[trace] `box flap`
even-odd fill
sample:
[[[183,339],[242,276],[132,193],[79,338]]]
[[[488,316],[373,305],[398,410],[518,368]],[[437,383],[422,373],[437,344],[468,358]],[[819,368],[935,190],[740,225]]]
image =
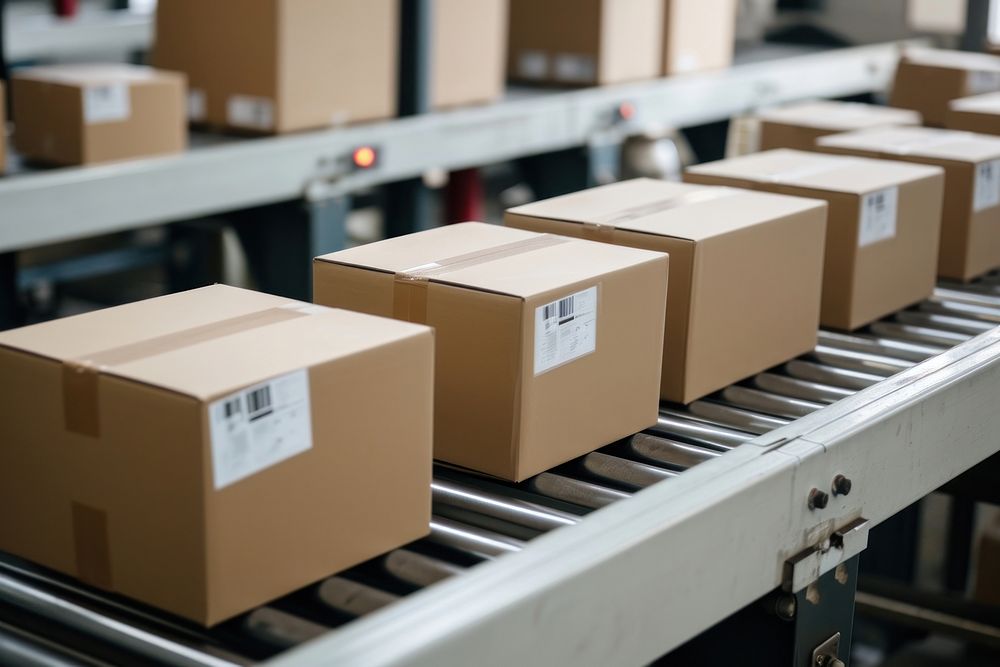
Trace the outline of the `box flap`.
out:
[[[17,70],[14,77],[22,79],[75,86],[96,85],[115,83],[146,83],[164,80],[175,80],[181,78],[180,74],[155,69],[150,67],[125,64],[63,64],[57,65],[31,67]]]
[[[544,235],[477,222],[468,222],[443,227],[378,242],[318,257],[317,261],[345,264],[389,273],[404,274],[451,262],[455,258],[482,253],[478,261],[454,263],[446,272],[437,271],[426,277],[432,281],[525,298],[658,258],[662,254],[563,237],[555,244],[529,244]],[[496,248],[500,251],[491,255],[488,250]]]
[[[982,161],[1000,158],[1000,138],[989,135],[933,128],[913,127],[877,128],[827,136],[818,139],[818,145],[851,150],[871,151],[891,155],[905,155],[977,163]]]
[[[597,224],[619,229],[694,241],[700,241],[823,205],[815,200],[733,188],[678,183],[645,178],[640,178],[593,188],[509,209],[508,214],[585,224]]]
[[[689,173],[726,178],[732,178],[761,183],[771,183],[851,194],[862,194],[929,177],[941,172],[938,167],[850,156],[829,155],[789,149],[776,149],[759,153],[693,166],[688,169]]]
[[[996,92],[962,98],[950,101],[950,108],[955,111],[959,111],[979,113],[996,113],[1000,114],[1000,92]]]
[[[921,125],[921,116],[917,111],[871,104],[830,100],[818,100],[793,104],[762,111],[758,114],[758,118],[763,121],[830,130],[850,130],[870,127],[892,125]]]
[[[396,339],[426,331],[425,327],[316,306],[274,296],[221,285],[216,285],[8,331],[0,332],[0,345],[63,362],[70,366],[85,367],[204,399],[285,372],[341,357]]]
[[[926,48],[909,48],[904,51],[902,58],[904,61],[926,66],[973,71],[985,71],[1000,72],[1000,57],[984,53],[971,52]]]

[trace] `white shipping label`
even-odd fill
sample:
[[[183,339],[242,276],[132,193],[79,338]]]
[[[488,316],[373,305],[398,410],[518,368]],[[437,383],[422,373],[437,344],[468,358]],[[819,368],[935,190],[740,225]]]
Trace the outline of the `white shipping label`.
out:
[[[976,175],[974,187],[973,206],[974,212],[1000,205],[1000,159],[979,163],[976,167]]]
[[[864,247],[877,242],[894,237],[896,233],[898,200],[898,187],[892,187],[863,195],[861,202],[861,207],[858,240],[859,247]]]
[[[239,95],[234,95],[227,99],[227,121],[230,126],[261,130],[271,130],[274,126],[274,111],[273,102],[269,98]]]
[[[547,76],[548,68],[548,58],[547,54],[541,51],[525,49],[521,51],[518,58],[518,75],[525,79],[543,79]]]
[[[595,286],[537,308],[535,320],[534,373],[538,375],[595,351],[596,347],[597,308],[598,290]]]
[[[966,85],[968,94],[977,94],[1000,91],[1000,72],[994,71],[972,71],[967,74]]]
[[[205,120],[207,112],[205,92],[199,89],[190,89],[188,93],[187,104],[187,116],[189,121],[200,122]]]
[[[245,389],[215,401],[208,406],[210,426],[211,449],[215,489],[220,489],[312,448],[312,430],[308,370],[301,369]]]
[[[87,86],[84,91],[83,110],[85,124],[93,124],[124,121],[130,117],[130,95],[128,83],[121,82],[119,83]]]
[[[554,78],[559,81],[578,83],[592,83],[596,78],[596,64],[593,56],[568,53],[561,53],[556,55],[554,63]]]

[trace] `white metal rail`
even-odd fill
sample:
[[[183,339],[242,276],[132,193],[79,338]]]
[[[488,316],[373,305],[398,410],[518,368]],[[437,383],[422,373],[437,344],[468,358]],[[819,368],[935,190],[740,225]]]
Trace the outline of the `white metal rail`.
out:
[[[110,165],[18,173],[0,180],[0,252],[303,197],[324,198],[370,186],[417,176],[432,168],[459,169],[582,145],[609,133],[632,134],[650,126],[685,127],[724,119],[761,106],[810,97],[839,97],[884,89],[891,78],[901,44],[889,43],[746,63],[728,69],[633,84],[569,91],[519,91],[500,103],[383,122],[276,137],[231,141],[195,139],[196,147],[179,156],[124,162]],[[358,145],[376,145],[380,150],[379,166],[365,171],[343,171],[339,165]],[[628,121],[617,120],[616,111],[624,101],[633,105],[636,114]]]

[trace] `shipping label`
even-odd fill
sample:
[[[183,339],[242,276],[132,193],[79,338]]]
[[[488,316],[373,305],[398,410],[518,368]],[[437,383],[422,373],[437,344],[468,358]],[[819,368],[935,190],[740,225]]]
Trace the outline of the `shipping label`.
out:
[[[863,195],[861,199],[861,206],[858,239],[858,247],[864,247],[883,240],[892,238],[896,235],[898,199],[898,187],[892,187]]]
[[[597,311],[598,290],[595,286],[536,308],[535,325],[534,374],[538,375],[595,351],[596,347]]]

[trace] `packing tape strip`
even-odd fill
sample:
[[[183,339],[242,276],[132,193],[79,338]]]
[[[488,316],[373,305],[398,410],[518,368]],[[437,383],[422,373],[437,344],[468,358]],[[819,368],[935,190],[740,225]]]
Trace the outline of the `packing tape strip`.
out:
[[[68,431],[92,437],[100,437],[99,398],[98,376],[110,368],[241,332],[251,328],[257,328],[320,312],[319,307],[301,302],[293,302],[285,305],[254,312],[93,353],[84,357],[63,361],[62,382],[64,426]]]
[[[686,192],[667,198],[632,207],[603,216],[598,217],[594,222],[583,222],[584,237],[590,240],[605,242],[612,242],[618,224],[642,218],[676,208],[724,198],[740,194],[746,194],[745,190],[721,186],[703,189],[699,189]]]
[[[427,286],[431,280],[451,272],[508,257],[568,242],[572,239],[549,234],[542,234],[529,238],[438,260],[399,271],[394,275],[393,296],[393,317],[411,322],[425,324],[427,316]]]

